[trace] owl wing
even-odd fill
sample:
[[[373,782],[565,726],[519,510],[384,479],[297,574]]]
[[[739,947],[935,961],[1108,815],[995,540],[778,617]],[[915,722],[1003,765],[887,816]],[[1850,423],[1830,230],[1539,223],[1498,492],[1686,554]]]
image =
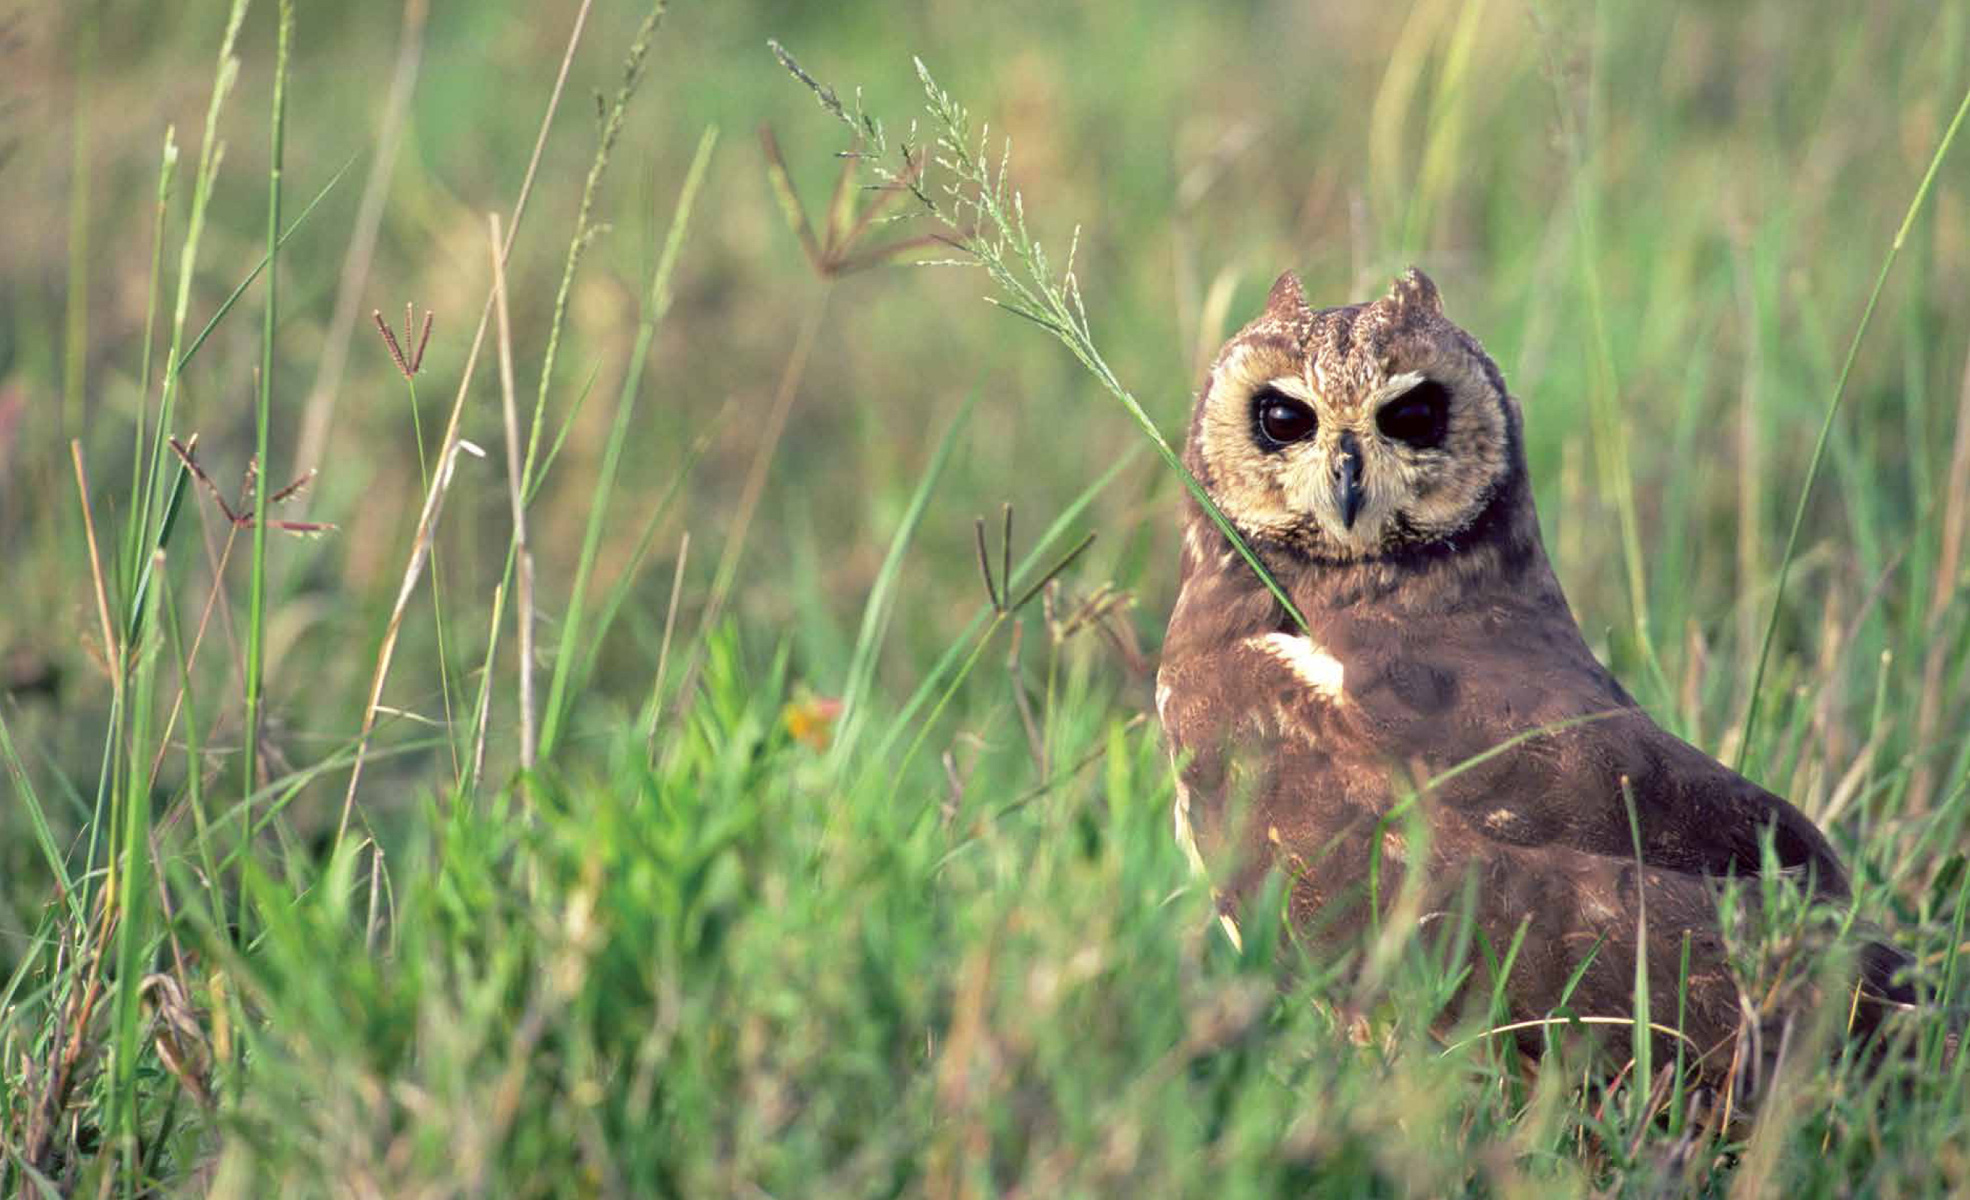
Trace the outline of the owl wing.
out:
[[[1317,942],[1345,946],[1420,873],[1426,913],[1452,910],[1463,882],[1476,877],[1474,922],[1495,955],[1520,945],[1506,992],[1514,1018],[1535,1021],[1564,1004],[1579,1012],[1622,1013],[1632,998],[1645,898],[1651,1003],[1683,1013],[1683,1028],[1712,1076],[1731,1065],[1741,1014],[1738,988],[1716,920],[1716,879],[1756,877],[1764,868],[1767,840],[1779,868],[1830,899],[1845,894],[1847,879],[1830,844],[1799,810],[1656,725],[1588,651],[1569,622],[1563,630],[1520,621],[1514,631],[1491,625],[1467,639],[1403,636],[1399,630],[1340,633],[1329,655],[1311,638],[1275,632],[1164,663],[1157,702],[1178,770],[1177,831],[1199,864],[1210,861],[1228,914],[1276,868],[1290,882],[1285,897],[1292,925]],[[1863,1029],[1919,998],[1899,976],[1909,959],[1884,941],[1860,946],[1859,978],[1869,999],[1851,1017]],[[1399,793],[1426,788],[1431,798],[1427,862],[1406,845],[1407,820],[1391,817]]]
[[[1397,761],[1418,761],[1442,782],[1432,791],[1494,839],[1521,846],[1552,845],[1629,860],[1639,837],[1641,859],[1651,867],[1716,877],[1753,877],[1762,871],[1767,837],[1781,870],[1806,876],[1815,892],[1832,898],[1846,895],[1847,880],[1835,851],[1800,810],[1657,725],[1586,648],[1567,613],[1531,620],[1481,621],[1425,643],[1390,635],[1354,654],[1348,697],[1358,705],[1363,749]]]
[[[1601,895],[1621,910],[1619,878],[1635,861],[1637,845],[1649,884],[1675,890],[1689,922],[1714,925],[1714,880],[1758,878],[1767,867],[1766,842],[1778,869],[1825,900],[1848,895],[1848,877],[1826,836],[1799,809],[1656,724],[1587,649],[1568,614],[1500,625],[1485,621],[1457,636],[1428,641],[1382,636],[1379,650],[1358,646],[1348,690],[1363,750],[1389,761],[1419,762],[1436,782],[1430,793],[1461,820],[1468,857],[1511,860],[1521,869],[1575,877],[1574,897]],[[1860,972],[1869,993],[1902,1005],[1918,999],[1912,987],[1896,978],[1909,959],[1894,947],[1877,941],[1862,944]],[[1582,891],[1579,880],[1598,871],[1606,878]]]
[[[1311,637],[1281,632],[1246,638],[1166,662],[1159,678],[1159,710],[1191,804],[1205,817],[1239,808],[1264,821],[1259,831],[1278,843],[1326,841],[1386,813],[1397,785],[1421,786],[1492,841],[1523,847],[1551,847],[1632,861],[1637,832],[1645,865],[1692,874],[1748,878],[1761,873],[1768,836],[1780,869],[1810,877],[1815,892],[1832,897],[1846,894],[1846,876],[1834,851],[1811,821],[1790,804],[1658,726],[1594,658],[1563,611],[1563,626],[1540,614],[1518,612],[1467,623],[1445,622],[1425,638],[1384,619],[1339,623]],[[1193,819],[1200,840],[1212,833]]]

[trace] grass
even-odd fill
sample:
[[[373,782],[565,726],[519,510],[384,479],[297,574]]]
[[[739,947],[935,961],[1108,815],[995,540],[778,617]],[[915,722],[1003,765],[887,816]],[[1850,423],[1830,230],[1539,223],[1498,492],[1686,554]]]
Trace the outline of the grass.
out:
[[[1916,1031],[1905,1066],[1876,1071],[1838,1048],[1844,1005],[1824,1002],[1785,1028],[1775,1099],[1711,1135],[1682,1094],[1673,1032],[1629,1063],[1593,1063],[1581,1031],[1615,1022],[1674,1031],[1678,1012],[1561,1012],[1507,1028],[1495,993],[1433,1022],[1473,969],[1502,975],[1522,948],[1473,939],[1467,913],[1424,924],[1400,887],[1379,930],[1338,960],[1283,939],[1279,885],[1250,905],[1234,947],[1169,834],[1171,782],[1147,693],[1173,583],[1180,474],[1168,467],[1198,362],[1290,265],[1318,302],[1363,298],[1413,260],[1437,276],[1453,317],[1483,335],[1527,409],[1527,448],[1556,566],[1594,643],[1657,717],[1826,820],[1857,880],[1851,911],[1814,912],[1783,891],[1727,898],[1720,917],[1743,993],[1772,1006],[1810,995],[1823,947],[1878,924],[1917,954],[1943,1005],[1961,1007],[1970,934],[1970,608],[1962,600],[1970,492],[1963,202],[1964,9],[1873,14],[1768,1],[1710,12],[1424,0],[1405,10],[1009,5],[1003,11],[747,5],[399,7],[359,0],[332,26],[303,6],[233,0],[181,21],[115,2],[31,19],[75,102],[0,161],[18,209],[0,241],[0,901],[0,1190],[10,1194],[732,1194],[1953,1194],[1970,1186],[1965,1060],[1945,1071],[1937,1024]],[[371,343],[327,372],[340,316],[409,301],[435,316],[429,345]],[[818,78],[867,81],[822,116],[764,49],[776,37]],[[399,147],[374,199],[335,186],[374,146]],[[234,505],[192,467],[251,463],[252,493]],[[416,396],[457,382],[433,444]],[[1385,817],[1412,842],[1427,830],[1414,803]],[[393,63],[413,63],[414,95],[385,99]],[[766,123],[759,151],[713,137]],[[917,256],[987,268],[903,270]]]

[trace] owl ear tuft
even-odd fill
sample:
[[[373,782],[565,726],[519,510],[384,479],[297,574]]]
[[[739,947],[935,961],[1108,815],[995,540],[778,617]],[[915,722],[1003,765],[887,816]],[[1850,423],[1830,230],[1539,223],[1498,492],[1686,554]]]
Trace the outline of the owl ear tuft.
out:
[[[1304,316],[1308,310],[1301,282],[1293,272],[1287,271],[1279,275],[1269,292],[1265,308],[1265,316],[1285,321],[1295,321]]]
[[[1442,316],[1442,306],[1438,289],[1432,280],[1418,268],[1412,266],[1393,281],[1389,299],[1396,308],[1421,312],[1434,316]]]

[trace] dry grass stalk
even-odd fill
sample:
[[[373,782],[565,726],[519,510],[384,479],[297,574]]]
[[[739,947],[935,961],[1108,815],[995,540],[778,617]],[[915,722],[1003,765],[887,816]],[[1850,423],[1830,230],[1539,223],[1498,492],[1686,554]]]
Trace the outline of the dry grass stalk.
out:
[[[366,702],[361,729],[337,831],[338,845],[346,834],[371,734],[380,705],[381,695],[409,600],[430,556],[438,521],[453,475],[458,455],[461,451],[483,458],[486,452],[469,441],[453,438],[440,458],[420,516],[411,552],[378,656]]]
[[[497,327],[498,362],[501,388],[503,421],[507,450],[508,482],[516,562],[519,701],[521,734],[520,761],[523,770],[534,766],[536,738],[533,667],[534,586],[533,565],[527,534],[521,459],[522,455],[512,360],[508,301],[501,252],[500,222],[496,212],[488,215]],[[496,643],[498,633],[496,628],[492,635]]]
[[[72,947],[74,970],[82,974],[81,987],[70,989],[59,1023],[69,1034],[50,1047],[49,1062],[42,1068],[43,1086],[28,1114],[23,1142],[19,1152],[22,1160],[38,1169],[46,1165],[52,1134],[61,1123],[86,1062],[84,1054],[96,1044],[85,1035],[104,997],[101,947],[107,944],[116,924],[113,905],[106,899],[97,919],[97,927],[92,938],[86,929]],[[54,977],[67,977],[59,953]],[[86,958],[86,969],[79,965]]]
[[[473,741],[469,790],[476,791],[483,773],[487,737],[490,720],[490,688],[495,666],[498,635],[504,616],[505,585],[496,585],[493,593],[490,621],[492,633],[488,640],[487,654],[482,669],[479,694],[475,707],[476,716]]]
[[[438,471],[430,489],[406,581],[406,594],[430,549],[427,537],[435,523],[435,504],[442,501],[459,448],[470,445],[458,438],[462,413],[494,309],[495,293],[490,287],[460,376],[460,381],[440,444]],[[594,0],[583,0],[576,16],[548,104],[542,119],[500,254],[502,263],[509,254],[534,184],[545,143],[564,92],[571,66]],[[384,676],[401,621],[404,595],[400,595],[384,641],[363,721],[363,725],[338,826],[338,844],[346,834]],[[471,445],[470,452],[483,457],[483,451]]]
[[[71,451],[87,542],[93,583],[102,633],[105,658],[110,667],[114,684],[118,693],[122,691],[121,659],[107,597],[105,579],[101,564],[97,537],[90,506],[87,474],[80,439],[72,439]]]

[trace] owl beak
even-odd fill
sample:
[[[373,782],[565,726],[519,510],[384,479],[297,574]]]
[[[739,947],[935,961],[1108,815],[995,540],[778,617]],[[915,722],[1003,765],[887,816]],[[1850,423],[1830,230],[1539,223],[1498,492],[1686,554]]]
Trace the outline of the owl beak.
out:
[[[1364,499],[1362,479],[1362,459],[1359,443],[1352,432],[1342,432],[1339,441],[1339,455],[1334,464],[1335,497],[1343,526],[1351,531]]]

